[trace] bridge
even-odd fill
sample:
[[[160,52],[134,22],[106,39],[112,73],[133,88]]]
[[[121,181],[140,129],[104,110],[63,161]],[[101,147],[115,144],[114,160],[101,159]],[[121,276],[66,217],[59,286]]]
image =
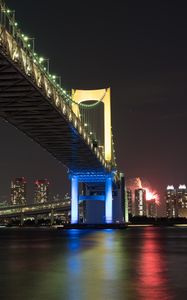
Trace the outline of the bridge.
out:
[[[45,214],[50,215],[51,222],[51,226],[54,222],[54,215],[57,214],[61,213],[66,214],[70,212],[71,206],[70,200],[63,200],[65,201],[61,201],[42,203],[38,204],[22,205],[17,205],[5,206],[1,208],[0,209],[0,221],[5,219],[16,218],[20,218],[20,224],[23,225],[25,216],[26,217],[36,217],[39,215],[43,215]],[[66,215],[66,219],[67,221],[67,217]]]
[[[105,200],[105,222],[110,223],[114,222],[114,210],[117,211],[116,218],[118,221],[123,222],[124,209],[124,192],[123,175],[120,175],[117,169],[111,123],[111,92],[109,88],[94,90],[82,90],[72,89],[72,91],[66,91],[61,85],[61,81],[59,77],[50,73],[46,58],[39,55],[34,50],[33,39],[24,34],[19,27],[15,19],[15,12],[7,8],[4,1],[0,0],[0,117],[6,120],[11,124],[24,133],[34,141],[39,144],[67,168],[69,178],[71,181],[71,224],[79,223],[78,208],[79,201],[83,196],[85,201],[90,200]],[[97,117],[93,120],[94,111],[100,108],[104,110],[102,118]],[[103,129],[101,124],[97,130],[99,119],[103,125]],[[81,185],[84,196],[81,192]]]

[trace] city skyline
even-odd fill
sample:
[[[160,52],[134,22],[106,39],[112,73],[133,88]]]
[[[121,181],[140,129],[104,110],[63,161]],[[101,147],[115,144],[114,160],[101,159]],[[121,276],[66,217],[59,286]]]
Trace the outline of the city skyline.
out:
[[[0,204],[7,203],[5,204],[17,205],[21,205],[28,204],[37,203],[41,202],[42,203],[55,200],[55,199],[60,201],[63,197],[68,195],[68,193],[56,193],[55,190],[51,189],[51,185],[48,179],[45,178],[41,179],[42,178],[36,179],[36,178],[32,181],[27,180],[27,178],[23,176],[21,177],[11,178],[11,181],[9,182],[9,186],[6,192],[6,199],[5,197],[0,199]]]
[[[124,201],[124,206],[127,199],[128,206],[128,213],[130,217],[160,217],[174,218],[183,217],[187,217],[187,184],[180,184],[176,187],[171,184],[166,187],[164,193],[164,205],[165,209],[162,211],[159,210],[160,203],[159,196],[156,191],[153,191],[150,184],[144,185],[143,181],[139,178],[135,178],[129,179],[128,185],[129,186],[125,187],[126,195]],[[0,204],[9,205],[20,205],[46,203],[50,201],[58,201],[62,200],[60,194],[54,194],[53,190],[49,190],[49,180],[45,178],[46,179],[36,179],[32,182],[28,182],[26,178],[22,176],[23,177],[12,179],[10,185],[10,197],[4,201],[0,201]],[[28,200],[28,186],[32,187],[32,199]],[[68,193],[65,193],[64,196],[67,197]],[[84,189],[82,189],[81,194],[82,194]]]
[[[136,211],[137,208],[135,207],[138,203],[136,205],[136,195],[135,195],[137,191],[142,190],[145,194],[145,201],[148,202],[152,200],[155,200],[157,208],[157,217],[168,217],[167,212],[167,206],[166,195],[165,190],[174,191],[174,196],[177,190],[183,190],[187,191],[186,184],[182,183],[178,183],[177,188],[172,184],[166,186],[162,192],[163,196],[163,206],[160,211],[160,195],[154,190],[149,182],[139,177],[136,178],[130,178],[127,180],[127,184],[125,188],[126,194],[127,199],[128,197],[128,213],[137,216],[139,215]],[[24,198],[26,203],[31,204],[38,201],[35,200],[36,194],[36,186],[42,186],[46,184],[48,186],[44,193],[45,195],[41,196],[47,197],[45,202],[56,198],[60,199],[60,198],[65,195],[69,193],[65,192],[57,193],[56,192],[53,186],[49,193],[49,187],[50,183],[48,179],[44,178],[36,179],[36,176],[33,181],[29,181],[23,176],[21,177],[17,177],[13,179],[11,178],[10,184],[6,194],[6,198],[1,197],[0,203],[13,203],[12,198],[12,189],[15,182],[22,181],[26,185],[26,189]],[[141,216],[148,214],[145,213]],[[176,217],[175,215],[172,217]]]

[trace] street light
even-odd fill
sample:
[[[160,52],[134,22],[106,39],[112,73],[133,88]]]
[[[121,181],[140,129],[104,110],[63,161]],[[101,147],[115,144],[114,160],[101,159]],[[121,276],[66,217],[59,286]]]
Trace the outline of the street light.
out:
[[[57,83],[57,86],[61,86],[61,76],[53,75],[51,77],[53,81],[53,82]]]
[[[47,71],[49,74],[49,59],[47,58],[39,57],[39,62],[40,64],[45,63],[46,63]]]

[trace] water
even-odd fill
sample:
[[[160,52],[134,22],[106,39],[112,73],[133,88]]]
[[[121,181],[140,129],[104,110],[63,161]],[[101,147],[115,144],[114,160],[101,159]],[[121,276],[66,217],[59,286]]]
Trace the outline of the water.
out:
[[[22,229],[10,228],[0,229],[0,299],[5,300],[13,299],[44,300],[82,300],[87,299],[91,300],[130,299],[146,300],[187,299],[187,228],[161,228],[146,227],[142,228],[130,228],[126,230],[100,230],[96,231],[80,230],[69,230],[65,231],[49,229]]]

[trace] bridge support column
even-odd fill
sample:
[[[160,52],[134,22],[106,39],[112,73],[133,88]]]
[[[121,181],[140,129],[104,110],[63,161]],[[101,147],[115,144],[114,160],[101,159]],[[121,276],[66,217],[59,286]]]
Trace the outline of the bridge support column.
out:
[[[71,178],[71,224],[77,224],[78,222],[78,207],[79,193],[79,189],[78,176],[73,175]]]
[[[54,223],[54,211],[55,210],[51,209],[51,219],[50,217],[51,227]]]
[[[34,221],[35,225],[38,225],[38,215],[35,215],[34,217]]]
[[[20,220],[20,225],[23,226],[24,224],[24,217],[23,213],[21,213]]]
[[[112,176],[111,178],[110,176],[106,178],[105,187],[105,222],[108,223],[112,223]]]

